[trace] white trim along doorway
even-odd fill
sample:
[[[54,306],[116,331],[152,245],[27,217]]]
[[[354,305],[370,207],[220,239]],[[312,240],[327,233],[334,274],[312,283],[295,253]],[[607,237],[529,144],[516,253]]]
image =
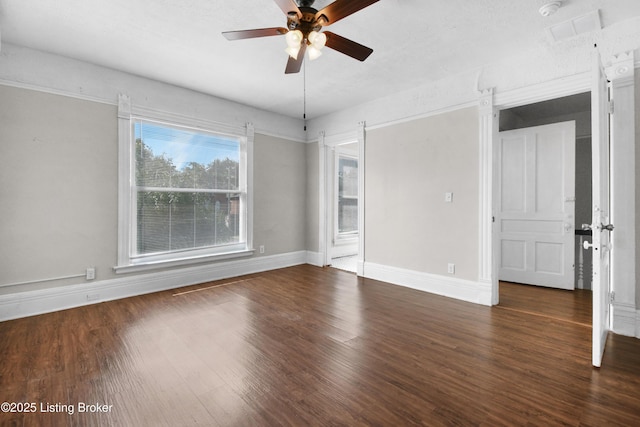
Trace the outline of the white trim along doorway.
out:
[[[321,133],[319,140],[320,172],[320,179],[319,228],[320,232],[319,241],[319,247],[321,258],[321,264],[325,266],[332,265],[332,260],[341,257],[350,256],[349,265],[354,265],[348,269],[355,272],[362,277],[364,273],[364,135],[365,122],[358,124],[356,132],[329,139]],[[357,178],[357,188],[351,188],[349,196],[353,197],[355,192],[355,203],[357,207],[354,220],[357,224],[357,232],[340,233],[336,226],[339,221],[337,198],[339,192],[337,174],[340,164],[340,159],[349,159],[357,161]]]

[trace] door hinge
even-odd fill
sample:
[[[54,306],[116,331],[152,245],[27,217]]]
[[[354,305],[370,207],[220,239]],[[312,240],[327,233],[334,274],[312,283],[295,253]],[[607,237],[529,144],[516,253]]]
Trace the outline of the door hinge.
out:
[[[609,300],[610,302],[614,302],[615,300],[615,293],[614,291],[610,291],[609,294]]]
[[[614,114],[614,100],[610,100],[609,103],[609,114]]]

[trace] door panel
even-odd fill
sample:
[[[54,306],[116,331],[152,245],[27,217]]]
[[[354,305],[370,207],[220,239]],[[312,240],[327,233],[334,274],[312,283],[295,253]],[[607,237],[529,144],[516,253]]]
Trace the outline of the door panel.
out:
[[[561,275],[564,271],[563,252],[563,242],[535,242],[535,272]]]
[[[574,242],[575,164],[575,121],[501,132],[499,140],[499,180],[500,210],[497,216],[500,237],[499,278],[506,281],[567,289],[574,289],[574,275],[573,268],[575,252]]]
[[[552,213],[563,212],[564,208],[564,200],[558,192],[558,183],[562,182],[565,171],[563,165],[564,160],[563,153],[563,147],[562,134],[539,134],[536,143],[536,171],[535,175],[536,183],[535,187],[536,203],[536,211],[539,213]]]
[[[524,213],[526,209],[525,203],[526,187],[526,139],[523,135],[517,134],[512,136],[504,135],[501,138],[501,158],[506,159],[500,170],[501,180],[501,210],[504,212],[509,212],[513,213],[517,212]]]
[[[592,362],[594,366],[600,366],[605,348],[607,333],[610,328],[609,310],[610,280],[609,270],[610,260],[610,232],[602,226],[609,224],[609,211],[610,207],[609,188],[609,98],[608,83],[600,59],[599,55],[594,55],[593,65],[592,110],[592,198],[593,208],[592,223],[593,291],[593,311]]]

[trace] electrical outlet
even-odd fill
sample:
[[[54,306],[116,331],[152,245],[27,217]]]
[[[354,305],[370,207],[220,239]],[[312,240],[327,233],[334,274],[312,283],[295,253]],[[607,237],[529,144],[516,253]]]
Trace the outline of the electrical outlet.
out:
[[[453,263],[448,263],[447,270],[448,274],[455,274],[455,264]]]
[[[264,245],[260,245],[259,248],[259,252],[260,254],[264,254],[265,252],[265,247]]]
[[[86,280],[91,280],[95,279],[95,268],[93,267],[91,267],[86,269]]]

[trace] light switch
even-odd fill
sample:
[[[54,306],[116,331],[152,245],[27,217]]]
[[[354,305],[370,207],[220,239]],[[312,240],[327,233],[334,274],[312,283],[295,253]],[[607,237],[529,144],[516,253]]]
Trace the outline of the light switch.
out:
[[[445,195],[445,202],[450,203],[453,201],[453,193],[451,192],[446,192]]]

